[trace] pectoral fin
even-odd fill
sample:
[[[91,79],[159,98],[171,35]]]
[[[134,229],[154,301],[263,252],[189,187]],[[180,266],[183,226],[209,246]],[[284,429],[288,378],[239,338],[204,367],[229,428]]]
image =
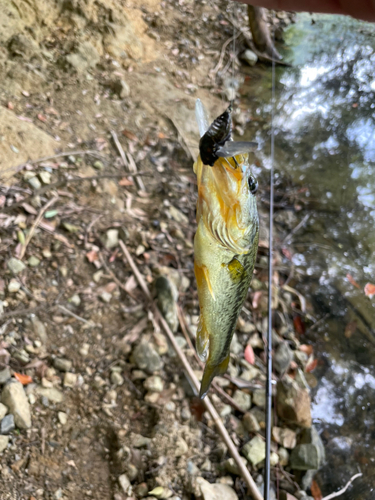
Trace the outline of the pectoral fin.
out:
[[[213,366],[207,363],[205,367],[201,384],[200,392],[199,396],[202,400],[206,396],[212,381],[215,376],[224,374],[227,370],[230,357],[230,353],[219,365]]]
[[[195,263],[194,267],[196,279],[198,287],[202,287],[204,283],[206,284],[211,295],[214,301],[215,300],[216,300],[214,292],[211,283],[208,268],[204,265],[200,266],[196,264]]]

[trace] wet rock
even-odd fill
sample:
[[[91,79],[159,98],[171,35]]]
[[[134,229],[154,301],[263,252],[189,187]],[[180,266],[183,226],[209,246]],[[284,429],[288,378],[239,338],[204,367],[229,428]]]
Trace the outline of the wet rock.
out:
[[[36,393],[41,396],[47,398],[50,402],[55,403],[61,403],[64,399],[64,397],[61,391],[54,387],[50,388],[38,387],[35,390]]]
[[[16,293],[20,290],[21,286],[21,284],[14,278],[12,278],[9,283],[7,288],[9,293]]]
[[[242,453],[245,457],[251,464],[255,466],[263,460],[265,459],[265,441],[259,436],[255,436],[252,440],[245,444],[242,448]]]
[[[234,490],[229,486],[224,484],[216,483],[212,484],[207,481],[201,477],[198,477],[196,480],[198,488],[200,489],[201,496],[203,497],[203,500],[238,500],[238,497]]]
[[[288,369],[293,358],[293,352],[290,348],[287,342],[280,343],[275,352],[274,361],[275,369],[281,374],[285,373]]]
[[[244,411],[246,411],[250,409],[251,405],[251,396],[248,394],[240,390],[236,390],[233,396],[233,399],[240,408]]]
[[[2,403],[0,403],[0,420],[2,420],[4,418],[8,411],[8,408]]]
[[[257,406],[261,408],[265,408],[266,404],[266,393],[265,389],[255,389],[253,393],[253,403]]]
[[[5,384],[11,377],[10,371],[9,367],[7,367],[0,371],[0,384]]]
[[[18,259],[14,258],[10,258],[7,263],[7,265],[10,271],[15,274],[18,274],[24,270],[25,270],[26,267],[24,263]]]
[[[7,447],[9,443],[9,436],[1,435],[0,436],[0,453],[2,453]]]
[[[8,407],[10,413],[13,414],[15,423],[18,428],[25,429],[31,427],[31,417],[29,403],[24,390],[22,384],[17,381],[10,380],[5,386],[2,392],[1,401],[4,405]]]
[[[261,428],[256,417],[253,413],[249,412],[247,412],[244,416],[242,421],[245,428],[248,432],[254,432],[254,433],[258,432],[262,429]]]
[[[64,358],[55,358],[53,362],[55,368],[60,371],[67,372],[72,368],[72,361],[69,360]]]
[[[146,379],[143,385],[147,390],[155,392],[162,392],[164,388],[164,383],[160,376],[153,376]]]
[[[316,447],[318,456],[318,460],[319,468],[324,464],[325,460],[325,449],[323,443],[317,430],[313,425],[310,429],[304,429],[299,437],[299,444],[312,444]]]
[[[172,331],[172,332],[176,333],[179,324],[177,312],[177,308],[178,292],[176,286],[167,277],[163,276],[159,276],[155,282],[155,288],[157,296],[157,304],[161,312],[166,320]]]
[[[319,462],[318,451],[316,446],[312,444],[302,444],[296,446],[293,450],[290,456],[290,468],[297,470],[315,470],[319,468]]]
[[[135,363],[140,370],[145,370],[150,373],[161,370],[163,366],[163,362],[154,347],[148,342],[143,340],[134,350],[133,354],[133,358]]]
[[[121,488],[124,493],[128,495],[131,495],[132,491],[132,489],[130,481],[126,474],[123,474],[119,476],[118,480]]]
[[[117,247],[119,244],[119,230],[117,229],[109,229],[106,233],[105,246],[107,249],[111,249]]]
[[[241,475],[241,473],[237,464],[233,458],[230,458],[224,462],[224,466],[227,471],[232,474],[237,475]],[[246,458],[242,457],[241,456],[241,460],[244,464],[246,468],[247,466],[247,462]]]
[[[299,387],[297,383],[287,376],[283,376],[285,377],[277,382],[277,413],[280,418],[286,421],[300,426],[310,428],[312,423],[311,416],[311,400],[308,391]]]
[[[253,66],[257,63],[258,59],[258,57],[252,50],[248,49],[247,49],[240,55],[240,59],[248,64],[248,65]]]
[[[85,41],[86,42],[79,43],[77,47],[75,52],[66,56],[66,60],[72,68],[73,68],[79,73],[85,72],[90,68],[94,67],[99,62],[100,58],[99,54],[95,47],[89,42]]]
[[[279,464],[284,467],[288,465],[289,463],[289,455],[288,451],[284,448],[283,447],[279,447],[278,452],[279,460]]]
[[[15,425],[14,418],[13,414],[8,414],[1,420],[0,429],[0,433],[4,435],[6,435],[10,433],[15,429]]]
[[[292,449],[296,446],[296,433],[290,429],[287,428],[273,427],[272,432],[272,436],[274,440],[285,448]]]

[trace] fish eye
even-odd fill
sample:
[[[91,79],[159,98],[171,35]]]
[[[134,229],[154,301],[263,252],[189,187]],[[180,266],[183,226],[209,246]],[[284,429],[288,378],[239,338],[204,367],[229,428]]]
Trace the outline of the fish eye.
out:
[[[258,188],[258,184],[257,180],[254,177],[250,175],[248,179],[248,183],[249,187],[251,193],[254,194],[257,192]]]

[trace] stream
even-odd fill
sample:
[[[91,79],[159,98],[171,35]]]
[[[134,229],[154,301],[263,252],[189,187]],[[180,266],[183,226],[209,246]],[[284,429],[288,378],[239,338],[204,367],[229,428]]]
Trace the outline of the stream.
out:
[[[290,178],[293,183],[305,189],[301,196],[308,197],[310,217],[287,245],[292,254],[292,262],[295,266],[295,276],[291,285],[299,290],[313,306],[314,316],[320,322],[300,340],[312,344],[319,363],[314,372],[318,382],[312,393],[312,413],[314,422],[326,447],[326,463],[315,477],[325,496],[341,488],[360,470],[363,474],[340,499],[375,499],[375,298],[365,297],[364,285],[375,281],[375,26],[341,16],[299,14],[296,23],[289,26],[284,34],[285,43],[278,46],[291,67],[276,66],[275,151],[275,170]],[[256,65],[254,77],[246,79],[242,89],[241,103],[245,102],[253,117],[242,139],[253,140],[255,135],[262,148],[258,156],[265,168],[270,166],[271,66]],[[308,212],[304,209],[298,217],[297,222]]]

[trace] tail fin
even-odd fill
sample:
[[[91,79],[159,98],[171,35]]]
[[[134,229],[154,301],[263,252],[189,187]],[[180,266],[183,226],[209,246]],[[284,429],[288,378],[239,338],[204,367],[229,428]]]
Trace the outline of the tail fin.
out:
[[[225,373],[229,364],[230,354],[218,365],[212,366],[207,362],[204,370],[203,377],[201,383],[200,393],[199,396],[201,400],[206,396],[212,381],[215,376],[220,375]]]

